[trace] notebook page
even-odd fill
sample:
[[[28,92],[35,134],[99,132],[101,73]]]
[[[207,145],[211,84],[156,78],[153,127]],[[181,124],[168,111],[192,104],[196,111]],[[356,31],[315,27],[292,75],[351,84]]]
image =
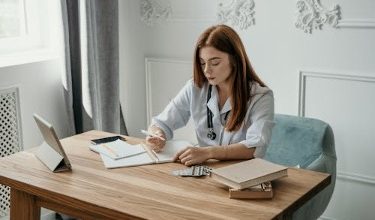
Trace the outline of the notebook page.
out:
[[[173,159],[177,152],[189,146],[193,146],[190,142],[182,140],[169,140],[171,141],[167,141],[165,146],[164,147],[162,152],[156,153],[154,154],[157,156],[158,160],[157,162],[159,163],[172,162]]]

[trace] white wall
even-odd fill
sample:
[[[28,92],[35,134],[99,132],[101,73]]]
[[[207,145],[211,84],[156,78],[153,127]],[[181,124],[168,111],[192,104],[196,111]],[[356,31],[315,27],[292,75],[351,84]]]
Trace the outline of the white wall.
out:
[[[62,27],[60,3],[57,1],[39,1],[27,1],[27,19],[28,34],[20,38],[22,40],[12,39],[1,39],[1,49],[5,46],[5,40],[9,40],[12,50],[6,51],[0,51],[0,90],[6,89],[10,87],[14,87],[18,88],[19,94],[19,110],[21,120],[22,138],[23,147],[26,149],[39,145],[42,141],[41,135],[32,117],[35,112],[53,124],[59,138],[65,137],[71,134],[67,121],[67,117],[65,109],[65,102],[63,96],[63,89],[61,77],[64,72],[64,66],[61,59],[63,47],[62,46]]]
[[[20,107],[22,132],[24,149],[37,146],[41,143],[42,138],[32,116],[34,112],[40,115],[53,124],[57,133],[60,138],[66,137],[71,132],[67,123],[67,116],[65,110],[64,112],[65,107],[63,95],[63,88],[61,82],[61,76],[62,70],[60,61],[57,59],[52,60],[6,67],[0,67],[0,89],[14,86],[19,88]]]
[[[119,68],[120,72],[120,97],[123,111],[128,131],[130,135],[136,136],[139,129],[146,126],[145,80],[144,65],[144,55],[146,36],[144,35],[146,30],[139,19],[139,1],[130,1],[119,1],[119,10],[120,54],[120,64]]]
[[[348,0],[323,0],[319,2],[329,10],[333,4],[339,4],[341,11],[340,28],[333,28],[325,24],[321,30],[313,30],[311,35],[295,27],[296,11],[296,1],[283,1],[273,0],[263,1],[255,0],[255,24],[246,30],[237,29],[243,40],[250,58],[255,69],[261,77],[274,91],[276,112],[318,118],[328,122],[334,129],[338,159],[338,175],[336,188],[331,202],[322,219],[373,219],[375,211],[372,207],[375,201],[375,173],[373,169],[375,163],[372,157],[375,153],[374,146],[375,103],[373,96],[375,92],[375,2],[371,0],[352,1]],[[164,72],[160,67],[172,60],[191,61],[195,41],[202,30],[216,22],[216,7],[219,1],[179,0],[170,1],[173,11],[170,19],[150,27],[141,22],[139,0],[120,1],[121,86],[121,98],[130,135],[139,136],[138,130],[147,126],[145,58],[155,58],[160,61],[149,73],[160,74]],[[185,77],[184,73],[175,72],[176,77]],[[165,85],[174,84],[171,78]]]

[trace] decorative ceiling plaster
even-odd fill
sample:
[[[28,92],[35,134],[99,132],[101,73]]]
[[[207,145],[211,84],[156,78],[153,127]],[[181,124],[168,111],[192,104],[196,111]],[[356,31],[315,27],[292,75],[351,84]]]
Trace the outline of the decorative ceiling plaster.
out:
[[[307,33],[311,33],[313,29],[321,29],[323,24],[327,24],[332,27],[337,28],[338,21],[340,20],[340,8],[337,4],[332,7],[334,9],[328,10],[322,6],[319,0],[298,0],[296,4],[298,9],[297,14],[297,19],[295,24],[297,28],[301,29]]]
[[[255,24],[255,20],[254,16],[255,12],[254,7],[255,9],[255,4],[253,0],[232,0],[229,4],[224,2],[229,2],[227,1],[222,0],[219,2],[218,9],[218,14],[217,14],[219,22],[224,23],[231,22],[232,26],[237,26],[241,29],[246,29]]]
[[[167,0],[142,0],[141,3],[141,19],[146,25],[151,26],[155,25],[155,24],[161,22],[159,21],[165,20],[169,18],[172,12],[171,3]]]

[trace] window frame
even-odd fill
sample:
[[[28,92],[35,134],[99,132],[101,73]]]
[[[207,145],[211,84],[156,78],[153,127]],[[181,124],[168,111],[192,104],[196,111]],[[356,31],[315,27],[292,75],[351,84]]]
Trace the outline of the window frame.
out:
[[[23,24],[20,24],[21,28],[20,35],[16,37],[8,37],[0,38],[0,67],[22,64],[58,58],[61,54],[60,51],[62,43],[62,31],[61,10],[60,1],[42,0],[19,0],[22,2],[24,9],[24,14],[20,16],[21,23],[24,22]]]

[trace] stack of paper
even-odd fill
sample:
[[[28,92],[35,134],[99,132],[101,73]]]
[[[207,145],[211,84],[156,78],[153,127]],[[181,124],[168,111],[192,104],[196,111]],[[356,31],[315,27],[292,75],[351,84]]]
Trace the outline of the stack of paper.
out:
[[[162,152],[156,153],[148,148],[147,146],[141,145],[131,145],[123,141],[117,140],[117,141],[104,144],[90,146],[90,149],[96,152],[100,153],[101,157],[106,168],[128,167],[133,166],[145,165],[150,164],[172,162],[174,157],[177,152],[189,146],[193,145],[186,141],[181,141],[177,140],[167,141],[164,147]]]
[[[100,154],[115,160],[123,158],[129,157],[143,153],[147,152],[146,151],[141,145],[131,145],[121,140],[116,140],[116,141],[95,145],[91,145],[89,148],[94,151]]]

